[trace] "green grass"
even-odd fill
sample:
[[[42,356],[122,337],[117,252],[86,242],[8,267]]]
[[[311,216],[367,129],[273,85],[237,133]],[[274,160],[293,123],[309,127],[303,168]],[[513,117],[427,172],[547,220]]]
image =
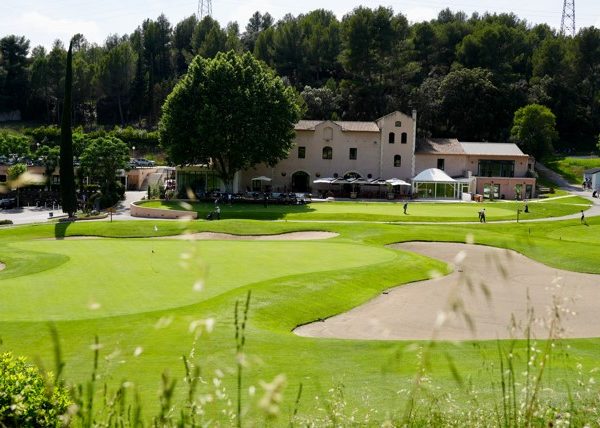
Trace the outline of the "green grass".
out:
[[[583,171],[588,169],[600,167],[600,157],[590,158],[558,157],[555,157],[544,162],[545,165],[561,175],[572,184],[577,184],[581,185],[583,181]]]
[[[320,202],[301,206],[273,205],[265,207],[259,204],[247,204],[221,205],[221,219],[293,220],[332,221],[368,221],[391,222],[454,222],[477,221],[479,209],[485,208],[487,221],[515,220],[518,209],[523,209],[524,202],[495,201],[482,203],[431,203],[421,202],[409,203],[408,214],[403,215],[403,203],[351,202]],[[573,197],[573,198],[550,200],[541,205],[534,201],[529,202],[531,212],[521,218],[534,219],[562,216],[575,213],[583,209],[579,204],[589,205],[591,203],[583,198]],[[148,201],[143,203],[145,207],[165,209],[190,209],[199,213],[199,218],[204,219],[207,213],[214,209],[214,204],[204,203],[183,204],[177,201]]]
[[[93,337],[98,335],[102,344],[101,380],[114,387],[127,378],[136,385],[147,415],[156,413],[161,374],[165,368],[178,383],[177,400],[184,395],[182,355],[191,355],[202,366],[203,390],[213,391],[212,380],[222,370],[226,397],[233,398],[235,359],[233,319],[234,301],[243,299],[247,290],[253,290],[246,349],[248,361],[244,377],[244,391],[253,384],[262,396],[260,381],[271,381],[277,374],[285,373],[288,385],[282,410],[289,414],[299,383],[304,384],[299,413],[310,416],[319,414],[314,396],[327,397],[330,389],[342,384],[345,403],[359,415],[378,409],[378,421],[388,413],[397,414],[404,407],[406,394],[416,370],[420,343],[299,338],[290,332],[296,325],[341,313],[374,297],[391,286],[428,278],[432,270],[447,271],[447,265],[415,254],[387,249],[385,244],[412,240],[464,242],[467,234],[477,243],[512,249],[556,268],[600,273],[600,228],[600,219],[589,218],[590,227],[578,224],[578,220],[527,224],[394,225],[371,223],[296,223],[231,220],[186,223],[162,221],[94,222],[65,225],[38,225],[0,230],[0,260],[8,265],[0,274],[1,299],[0,330],[4,349],[37,358],[52,367],[52,344],[46,323],[53,319],[61,338],[67,380],[83,383],[91,374]],[[460,406],[471,396],[457,385],[448,357],[483,401],[493,396],[497,344],[492,342],[437,343],[430,359],[430,373],[440,391],[451,393]],[[194,242],[129,238],[175,234],[187,231],[209,230],[241,234],[265,234],[296,230],[325,230],[340,233],[337,238],[322,241]],[[558,399],[563,398],[580,362],[589,371],[600,364],[597,352],[600,339],[567,340],[569,358],[555,358],[549,379]],[[195,340],[188,327],[196,319],[215,318],[216,330]],[[255,399],[244,393],[248,418],[265,425]],[[72,240],[47,238],[95,235],[122,239]],[[207,410],[215,418],[226,404],[226,399],[214,402]],[[559,201],[530,204],[535,212],[546,206],[571,206]],[[181,254],[191,254],[190,267],[180,267]],[[195,293],[191,287],[199,278],[205,279],[203,290]],[[90,303],[101,303],[100,308],[90,309]],[[517,349],[524,350],[525,343],[517,342]],[[287,425],[285,417],[277,425]]]

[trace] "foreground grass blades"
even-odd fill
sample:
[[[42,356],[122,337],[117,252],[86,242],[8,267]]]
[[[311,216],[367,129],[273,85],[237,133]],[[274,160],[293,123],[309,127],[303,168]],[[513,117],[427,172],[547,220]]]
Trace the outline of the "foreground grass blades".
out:
[[[244,417],[259,422],[268,417],[260,410],[261,380],[267,382],[284,372],[288,384],[281,413],[290,414],[299,383],[304,385],[298,413],[316,420],[341,404],[356,411],[356,418],[367,417],[380,421],[402,414],[425,344],[370,341],[322,340],[297,337],[290,332],[296,325],[340,313],[372,298],[391,286],[423,279],[448,268],[442,263],[412,254],[384,248],[387,243],[415,240],[464,242],[466,238],[480,244],[511,248],[551,266],[600,274],[600,246],[596,246],[600,222],[592,217],[589,228],[574,221],[532,224],[421,225],[268,223],[253,221],[189,222],[115,222],[77,223],[67,226],[38,225],[0,231],[0,260],[8,265],[0,274],[0,287],[5,288],[0,329],[4,349],[39,359],[51,367],[54,352],[46,320],[54,319],[61,338],[67,380],[79,383],[90,377],[94,336],[100,336],[102,361],[98,376],[114,390],[126,379],[139,391],[145,416],[157,414],[159,406],[160,373],[167,369],[178,382],[174,402],[182,403],[186,392],[181,355],[186,355],[202,366],[203,391],[213,397],[204,409],[210,417],[223,419],[222,409],[228,409],[236,391],[233,310],[236,300],[244,301],[247,289],[253,293],[247,337],[243,390]],[[455,406],[466,406],[474,397],[484,403],[494,396],[498,351],[496,342],[436,343],[427,355],[432,390],[442,395],[452,394]],[[315,229],[338,232],[338,238],[320,242],[191,242],[149,239],[61,240],[68,236],[151,237],[206,230],[243,234],[266,234]],[[557,402],[563,400],[573,380],[598,366],[598,339],[564,341],[549,376]],[[517,341],[515,355],[529,346]],[[282,426],[288,423],[287,415],[277,420]],[[470,392],[464,385],[459,379],[469,379]],[[193,291],[198,279],[204,282]],[[44,281],[56,277],[52,285]]]

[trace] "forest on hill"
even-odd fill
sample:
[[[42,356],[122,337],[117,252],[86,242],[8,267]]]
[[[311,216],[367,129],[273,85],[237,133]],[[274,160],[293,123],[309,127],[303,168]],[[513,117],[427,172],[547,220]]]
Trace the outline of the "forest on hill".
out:
[[[600,30],[593,27],[581,29],[575,37],[562,36],[547,25],[532,25],[512,14],[467,14],[446,9],[430,22],[409,23],[405,16],[385,7],[374,9],[359,7],[339,19],[331,12],[321,9],[297,16],[287,15],[276,23],[269,13],[256,12],[242,30],[236,22],[223,25],[208,16],[201,20],[193,16],[172,24],[164,15],[143,21],[131,34],[109,36],[102,46],[88,42],[83,34],[74,35],[73,84],[73,121],[85,127],[128,125],[150,129],[155,128],[163,102],[195,56],[213,57],[220,51],[249,51],[277,71],[304,98],[307,119],[373,120],[395,109],[407,112],[417,108],[419,134],[443,137],[458,137],[464,141],[504,141],[509,138],[514,112],[527,104],[535,103],[547,106],[555,114],[560,140],[556,145],[558,149],[591,150],[596,143],[600,127]],[[49,51],[40,46],[32,47],[26,35],[0,35],[0,117],[19,110],[22,120],[39,124],[59,124],[61,115],[66,57],[65,45],[57,40]]]

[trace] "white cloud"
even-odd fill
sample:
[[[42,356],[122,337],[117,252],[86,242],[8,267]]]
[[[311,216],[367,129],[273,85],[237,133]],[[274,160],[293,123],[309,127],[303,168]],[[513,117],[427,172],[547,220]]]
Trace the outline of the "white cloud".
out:
[[[425,21],[429,21],[437,17],[441,8],[435,7],[413,7],[400,11],[405,15],[409,21],[413,23]]]
[[[92,21],[82,20],[56,19],[38,12],[38,11],[24,12],[17,18],[15,26],[21,28],[21,32],[26,35],[31,40],[33,45],[41,44],[49,48],[55,39],[61,39],[66,45],[74,34],[79,33],[84,34],[88,41],[101,43],[102,41],[99,28],[96,22]]]

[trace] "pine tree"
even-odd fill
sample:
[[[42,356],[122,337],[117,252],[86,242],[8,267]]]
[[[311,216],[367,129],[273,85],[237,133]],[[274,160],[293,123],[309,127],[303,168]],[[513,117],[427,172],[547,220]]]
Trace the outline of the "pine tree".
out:
[[[75,186],[73,160],[72,133],[71,125],[72,105],[72,41],[68,49],[65,83],[65,91],[62,120],[61,125],[60,158],[60,183],[62,208],[63,212],[68,214],[69,217],[73,217],[77,207],[77,202],[75,190]]]

